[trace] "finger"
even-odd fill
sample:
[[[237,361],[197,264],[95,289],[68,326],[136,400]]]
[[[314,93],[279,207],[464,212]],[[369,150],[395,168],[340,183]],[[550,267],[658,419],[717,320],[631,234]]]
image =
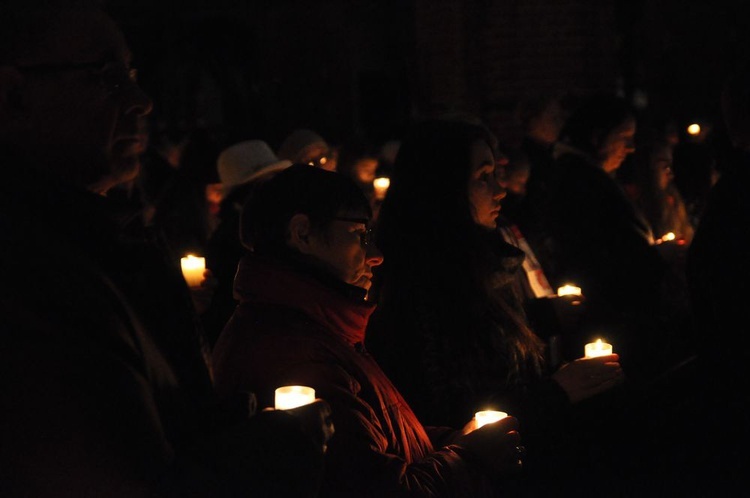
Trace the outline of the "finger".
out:
[[[506,433],[506,436],[511,443],[515,445],[519,444],[521,440],[520,434],[516,431],[510,431]]]

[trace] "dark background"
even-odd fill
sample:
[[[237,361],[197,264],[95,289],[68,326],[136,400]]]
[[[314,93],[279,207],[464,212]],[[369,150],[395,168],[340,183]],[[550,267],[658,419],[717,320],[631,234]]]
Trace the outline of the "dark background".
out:
[[[263,138],[275,147],[293,128],[312,128],[334,144],[357,138],[378,142],[398,137],[405,124],[414,117],[445,111],[472,113],[486,121],[503,140],[512,141],[518,136],[512,113],[520,99],[558,93],[583,94],[597,90],[613,90],[627,96],[644,111],[682,127],[695,119],[710,127],[720,125],[717,112],[719,88],[728,68],[748,55],[749,16],[743,12],[741,1],[669,0],[344,0],[176,1],[110,0],[107,5],[126,33],[140,71],[140,82],[155,102],[151,126],[178,136],[196,129],[209,130],[227,144],[250,138]]]

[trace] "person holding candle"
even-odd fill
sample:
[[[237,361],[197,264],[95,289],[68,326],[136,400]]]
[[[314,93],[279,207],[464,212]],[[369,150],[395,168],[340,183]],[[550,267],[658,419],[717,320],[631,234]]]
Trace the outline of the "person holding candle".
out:
[[[747,333],[747,297],[750,293],[750,255],[747,241],[750,234],[750,197],[747,192],[750,181],[750,63],[742,57],[727,74],[721,89],[720,102],[727,143],[719,156],[721,176],[711,189],[687,257],[687,275],[692,306],[700,328],[697,383],[700,395],[691,409],[699,410],[709,406],[716,409],[719,422],[709,435],[700,429],[700,424],[692,417],[688,417],[688,431],[695,431],[704,436],[700,446],[685,449],[695,456],[695,468],[702,474],[716,476],[710,480],[689,481],[707,495],[735,494],[737,489],[747,489],[747,449],[750,442],[750,420],[747,415],[747,408],[750,404],[750,337]]]
[[[555,166],[540,228],[545,238],[545,250],[536,253],[554,286],[571,280],[582,288],[589,308],[598,312],[592,328],[605,329],[620,353],[630,384],[646,388],[690,357],[690,314],[683,298],[686,294],[684,282],[656,247],[652,227],[628,197],[622,183],[622,167],[635,151],[635,142],[639,121],[635,109],[625,99],[610,93],[594,93],[579,99],[566,121],[555,149]]]
[[[328,445],[325,476],[321,496],[493,497],[511,484],[500,479],[521,470],[518,421],[512,416],[473,431],[472,413],[463,421],[464,431],[425,427],[365,348],[365,328],[375,305],[366,299],[374,269],[384,260],[370,238],[371,204],[353,181],[341,174],[297,163],[276,175],[256,190],[242,211],[241,238],[250,251],[241,261],[235,281],[235,291],[241,302],[220,336],[213,352],[216,385],[221,397],[248,390],[257,393],[260,406],[273,406],[277,389],[284,386],[308,386],[331,404],[335,433]]]
[[[110,188],[138,174],[138,119],[151,111],[151,101],[136,84],[131,54],[120,30],[96,1],[10,0],[0,3],[0,158],[5,180],[0,187],[0,271],[0,332],[2,336],[0,390],[0,495],[10,497],[60,498],[75,497],[159,497],[316,496],[318,489],[330,408],[323,400],[294,410],[256,413],[247,392],[221,406],[216,399],[187,286],[181,274],[178,259],[166,258],[157,242],[145,233],[131,234],[123,224],[134,215],[106,196]]]
[[[520,418],[529,450],[528,485],[532,489],[564,485],[560,480],[552,479],[552,467],[563,469],[571,457],[549,458],[550,472],[540,470],[539,458],[556,451],[561,435],[571,432],[564,420],[572,414],[571,406],[608,391],[622,382],[623,376],[616,354],[594,359],[577,359],[548,374],[541,340],[528,325],[516,284],[524,252],[505,242],[495,223],[505,191],[496,179],[495,139],[483,126],[462,120],[434,119],[415,124],[403,141],[394,165],[389,192],[382,206],[376,236],[387,260],[376,277],[380,282],[379,305],[368,328],[368,347],[425,423],[456,427],[479,407],[495,406]],[[564,470],[557,477],[566,478]]]

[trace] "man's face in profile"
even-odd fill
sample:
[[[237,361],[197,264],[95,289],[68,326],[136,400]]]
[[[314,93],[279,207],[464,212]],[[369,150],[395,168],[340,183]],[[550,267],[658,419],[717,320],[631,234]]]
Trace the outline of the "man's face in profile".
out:
[[[26,54],[15,64],[21,76],[20,89],[23,101],[21,126],[14,130],[15,142],[52,172],[81,187],[89,187],[105,179],[113,185],[137,175],[140,146],[138,118],[150,112],[151,102],[135,83],[135,72],[130,66],[131,56],[121,33],[110,18],[101,11],[79,9],[66,11],[55,17],[47,37],[41,40],[38,49]]]

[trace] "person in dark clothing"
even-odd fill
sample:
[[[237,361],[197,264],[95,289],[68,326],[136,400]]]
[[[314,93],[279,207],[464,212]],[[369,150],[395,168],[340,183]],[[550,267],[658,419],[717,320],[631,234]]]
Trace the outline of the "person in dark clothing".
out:
[[[721,444],[707,438],[699,453],[698,469],[707,469],[714,479],[699,481],[700,489],[708,494],[729,494],[748,485],[746,446],[750,440],[750,426],[746,414],[749,398],[750,377],[748,373],[748,335],[746,331],[746,299],[750,292],[750,260],[747,245],[750,222],[750,198],[747,193],[750,182],[750,67],[746,63],[737,67],[726,80],[721,99],[721,105],[726,129],[732,148],[728,156],[733,158],[722,165],[722,175],[712,188],[688,253],[687,276],[694,313],[699,325],[699,361],[702,393],[696,406],[710,406],[716,408],[717,428],[712,434]]]
[[[651,227],[629,199],[616,177],[617,171],[634,149],[637,119],[634,111],[625,100],[610,94],[594,94],[581,101],[566,123],[556,150],[556,170],[544,221],[545,247],[552,251],[538,251],[537,255],[554,287],[570,281],[581,288],[592,316],[590,330],[606,330],[622,357],[630,382],[647,383],[691,355],[690,311],[686,298],[684,279],[677,275],[656,248]],[[601,311],[595,318],[593,310]]]
[[[529,327],[516,284],[524,257],[523,251],[505,242],[496,225],[505,191],[496,179],[495,140],[483,126],[462,121],[441,119],[416,123],[404,139],[396,159],[388,193],[382,206],[376,234],[386,259],[376,277],[380,282],[379,305],[368,327],[368,347],[420,417],[430,424],[455,426],[480,407],[490,406],[517,416],[528,434],[527,492],[542,492],[550,486],[569,487],[553,477],[552,468],[541,470],[547,463],[557,467],[558,477],[575,482],[573,457],[554,459],[550,455],[566,447],[571,428],[566,423],[576,404],[610,390],[623,380],[617,354],[595,359],[575,359],[552,372],[544,355],[542,339]]]
[[[513,416],[473,431],[472,414],[466,418],[463,432],[446,428],[424,427],[365,347],[365,327],[376,305],[366,300],[374,269],[384,259],[369,238],[371,206],[360,188],[346,176],[296,163],[261,185],[248,201],[242,215],[242,240],[251,251],[242,259],[235,281],[235,291],[241,302],[219,338],[213,353],[217,388],[222,396],[251,389],[264,406],[272,403],[275,389],[285,385],[307,385],[331,403],[336,434],[330,441],[326,459],[326,471],[321,496],[362,497],[404,496],[425,497],[470,497],[503,496],[508,484],[503,478],[520,470],[518,422]]]
[[[0,390],[0,495],[10,497],[142,497],[315,496],[320,482],[329,408],[322,399],[303,409],[254,414],[253,396],[247,392],[222,405],[216,398],[190,294],[174,260],[163,253],[157,239],[121,226],[133,217],[105,194],[113,187],[139,172],[137,120],[151,110],[151,102],[136,84],[129,51],[120,31],[96,2],[24,1],[0,5],[0,160],[7,180],[0,187],[0,332],[2,336]]]
[[[240,218],[242,207],[246,199],[257,185],[269,178],[275,173],[291,165],[291,161],[278,159],[266,142],[259,140],[247,140],[232,145],[221,152],[217,160],[217,169],[224,193],[220,206],[218,224],[208,241],[206,249],[206,261],[217,282],[208,307],[201,317],[209,344],[213,345],[238,303],[233,294],[233,283],[239,261],[246,252],[239,238]]]

